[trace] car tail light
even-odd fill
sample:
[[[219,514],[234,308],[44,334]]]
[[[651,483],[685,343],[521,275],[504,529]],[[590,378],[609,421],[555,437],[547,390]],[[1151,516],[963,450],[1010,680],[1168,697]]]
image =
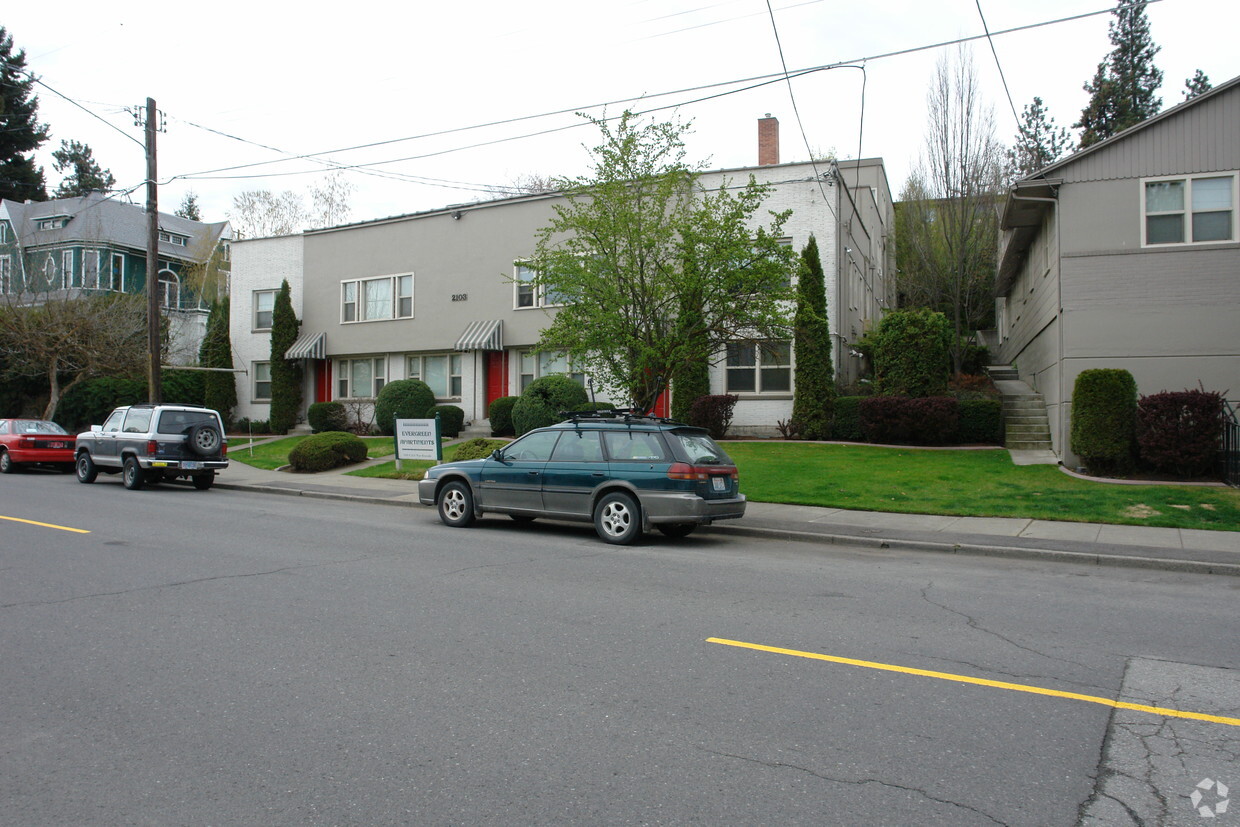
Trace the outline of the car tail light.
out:
[[[222,457],[227,455],[227,442],[225,441],[221,443],[220,453]]]
[[[156,440],[148,440],[146,447],[146,452],[147,456],[155,456],[158,454],[159,446]]]
[[[671,465],[668,470],[667,475],[669,479],[686,480],[699,480],[703,481],[707,479],[707,475],[705,469],[684,463],[678,462]]]

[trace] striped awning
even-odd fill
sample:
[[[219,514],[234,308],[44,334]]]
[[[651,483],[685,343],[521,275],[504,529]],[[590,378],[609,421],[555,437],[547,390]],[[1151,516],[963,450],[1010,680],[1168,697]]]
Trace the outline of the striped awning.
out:
[[[456,342],[455,350],[460,351],[480,350],[495,351],[503,351],[502,332],[502,320],[488,320],[486,321],[476,321],[469,324]]]
[[[284,358],[288,360],[305,359],[325,359],[325,332],[303,332],[299,337],[287,350]]]

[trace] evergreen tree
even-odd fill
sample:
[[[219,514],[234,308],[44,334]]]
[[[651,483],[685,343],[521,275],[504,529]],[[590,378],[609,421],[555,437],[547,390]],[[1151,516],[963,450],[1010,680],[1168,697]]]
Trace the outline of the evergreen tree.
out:
[[[233,366],[230,335],[230,302],[227,296],[212,305],[207,323],[206,333],[200,349],[200,363],[201,367],[231,370]],[[231,423],[233,411],[237,403],[236,380],[234,374],[213,370],[204,373],[204,393],[206,406],[218,411],[226,423]]]
[[[1041,98],[1035,96],[1032,103],[1024,107],[1020,122],[1020,130],[1015,139],[1015,145],[1006,151],[1006,176],[1009,182],[1024,177],[1056,161],[1071,151],[1072,140],[1067,129],[1056,124],[1053,118],[1049,117]]]
[[[108,192],[114,188],[115,180],[110,171],[101,168],[95,159],[89,145],[75,141],[62,141],[60,148],[52,153],[55,171],[62,174],[67,172],[54,194],[55,198],[80,197],[94,191]]]
[[[271,384],[270,426],[273,433],[284,434],[296,424],[302,401],[302,373],[299,361],[285,359],[285,353],[298,337],[300,323],[293,310],[289,284],[285,279],[275,300],[272,319],[270,366]]]
[[[1193,77],[1185,81],[1185,89],[1183,93],[1186,101],[1190,100],[1207,91],[1213,88],[1208,76],[1201,70],[1197,69]]]
[[[13,55],[13,39],[4,27],[0,25],[0,113],[3,117],[0,130],[0,198],[17,201],[32,200],[41,201],[47,198],[43,169],[35,164],[33,154],[48,138],[48,126],[38,123],[38,99],[33,93],[34,78],[25,71],[26,55],[23,49]]]
[[[795,370],[792,421],[799,435],[807,439],[829,439],[835,392],[824,274],[816,240],[812,235],[802,252],[799,265],[794,326],[794,352]]]
[[[1157,114],[1163,101],[1156,94],[1162,82],[1163,72],[1155,67],[1153,61],[1160,48],[1153,43],[1143,0],[1121,0],[1109,28],[1109,38],[1114,48],[1103,62],[1099,64],[1093,80],[1082,87],[1092,96],[1082,111],[1080,121],[1073,126],[1082,129],[1080,149],[1108,138]]]
[[[201,212],[197,194],[192,191],[188,191],[185,195],[175,214],[180,217],[195,221],[202,221]]]

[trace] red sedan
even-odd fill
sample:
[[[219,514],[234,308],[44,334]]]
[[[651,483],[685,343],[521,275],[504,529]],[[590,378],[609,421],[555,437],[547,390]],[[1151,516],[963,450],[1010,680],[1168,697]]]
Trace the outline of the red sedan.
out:
[[[74,467],[74,453],[76,437],[67,433],[60,425],[52,421],[29,419],[0,419],[0,473],[15,473],[23,464],[43,464],[56,465],[63,471],[72,471]]]

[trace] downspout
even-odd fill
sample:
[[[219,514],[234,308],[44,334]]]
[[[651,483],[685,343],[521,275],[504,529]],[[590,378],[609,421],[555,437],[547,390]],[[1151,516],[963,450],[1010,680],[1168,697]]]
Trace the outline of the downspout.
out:
[[[1030,196],[1020,196],[1013,190],[1010,197],[1014,200],[1049,203],[1053,205],[1054,213],[1055,266],[1057,275],[1056,282],[1056,322],[1058,342],[1058,364],[1057,368],[1059,419],[1059,441],[1060,465],[1068,452],[1066,427],[1068,420],[1066,413],[1064,332],[1062,290],[1062,281],[1060,221],[1060,213],[1057,197]]]

